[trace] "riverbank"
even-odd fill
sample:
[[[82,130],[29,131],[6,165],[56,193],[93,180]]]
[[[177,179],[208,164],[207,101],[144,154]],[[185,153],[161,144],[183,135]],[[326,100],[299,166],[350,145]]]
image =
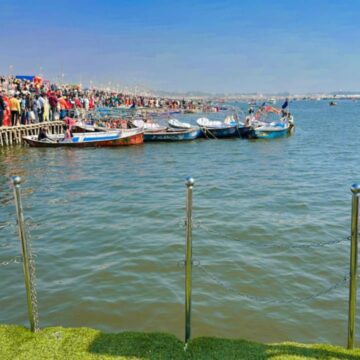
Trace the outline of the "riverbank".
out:
[[[17,359],[35,360],[42,359],[120,359],[124,360],[149,359],[195,359],[199,360],[220,359],[271,359],[275,360],[286,359],[347,359],[360,359],[360,348],[350,351],[340,347],[321,344],[308,345],[290,342],[273,344],[265,344],[242,340],[227,339],[204,337],[195,339],[190,342],[187,352],[183,351],[184,343],[172,335],[163,333],[124,332],[115,334],[105,333],[89,328],[68,328],[56,327],[46,328],[34,334],[24,327],[12,325],[0,325],[0,358],[4,360]]]

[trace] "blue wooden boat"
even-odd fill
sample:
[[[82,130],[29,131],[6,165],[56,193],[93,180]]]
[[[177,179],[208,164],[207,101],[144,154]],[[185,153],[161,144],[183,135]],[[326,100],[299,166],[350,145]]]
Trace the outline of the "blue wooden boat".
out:
[[[201,129],[202,133],[205,138],[212,139],[225,138],[234,137],[238,136],[239,133],[237,124],[227,124],[223,122],[219,121],[212,121],[206,118],[201,118],[197,120],[197,123]]]
[[[23,138],[26,143],[33,147],[106,147],[124,146],[142,144],[144,139],[144,134],[142,129],[126,129],[126,130],[107,132],[81,133],[73,134],[72,139],[64,140],[64,134],[56,135],[48,135],[46,139],[38,140],[38,135],[24,136]]]
[[[291,114],[287,114],[287,115],[275,121],[269,122],[258,120],[254,118],[252,119],[250,118],[246,119],[245,123],[239,123],[239,132],[241,137],[251,139],[270,139],[282,137],[286,136],[291,134],[295,128],[294,119]]]
[[[250,139],[256,139],[256,135],[253,127],[251,126],[239,125],[238,131],[239,129],[239,135],[241,138]]]
[[[236,121],[233,116],[229,116],[224,120],[224,124],[225,123],[232,126],[236,126],[237,128],[237,135],[242,138],[255,138],[255,134],[253,128],[250,126],[245,126],[244,122]]]
[[[194,129],[180,130],[176,130],[168,129],[164,131],[145,131],[144,136],[144,140],[145,142],[150,141],[186,141],[193,140],[201,136],[201,130],[196,128]]]
[[[285,123],[278,123],[274,124],[270,124],[262,126],[255,128],[254,129],[255,138],[260,139],[271,139],[276,138],[283,137],[288,135],[290,131],[290,125]]]

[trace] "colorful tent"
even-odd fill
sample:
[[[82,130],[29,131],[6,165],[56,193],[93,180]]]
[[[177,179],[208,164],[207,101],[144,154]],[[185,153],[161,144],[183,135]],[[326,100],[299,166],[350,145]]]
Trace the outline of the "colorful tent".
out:
[[[35,77],[36,76],[22,75],[16,75],[16,79],[25,80],[33,81]]]

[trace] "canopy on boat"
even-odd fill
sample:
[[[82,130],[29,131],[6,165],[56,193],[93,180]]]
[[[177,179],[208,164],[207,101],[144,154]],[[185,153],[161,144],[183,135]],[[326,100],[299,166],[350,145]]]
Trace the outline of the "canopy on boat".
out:
[[[29,76],[31,75],[16,75],[16,79],[23,80],[33,81],[35,77],[35,75]]]
[[[211,128],[223,128],[227,126],[227,125],[220,121],[214,121],[207,119],[209,118],[202,117],[197,120],[197,124],[202,127]]]
[[[174,118],[175,119],[172,119],[168,120],[169,125],[170,125],[177,128],[189,129],[193,127],[192,126],[191,124],[182,122]]]
[[[145,122],[142,120],[133,120],[132,123],[138,128],[142,128],[145,130],[165,130],[166,128],[166,127],[159,125],[161,124],[153,123],[149,123]]]

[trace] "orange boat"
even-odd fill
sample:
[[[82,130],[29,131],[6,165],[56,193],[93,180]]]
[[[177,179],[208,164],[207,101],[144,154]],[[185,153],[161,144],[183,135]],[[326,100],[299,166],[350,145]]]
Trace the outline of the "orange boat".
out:
[[[78,133],[74,134],[71,140],[64,140],[64,135],[47,135],[47,138],[40,140],[39,141],[37,135],[29,136],[24,136],[23,139],[29,146],[34,147],[77,147],[81,148],[86,147],[108,147],[125,146],[142,144],[144,140],[144,133],[142,129],[127,129],[123,130],[110,132],[82,133]]]

